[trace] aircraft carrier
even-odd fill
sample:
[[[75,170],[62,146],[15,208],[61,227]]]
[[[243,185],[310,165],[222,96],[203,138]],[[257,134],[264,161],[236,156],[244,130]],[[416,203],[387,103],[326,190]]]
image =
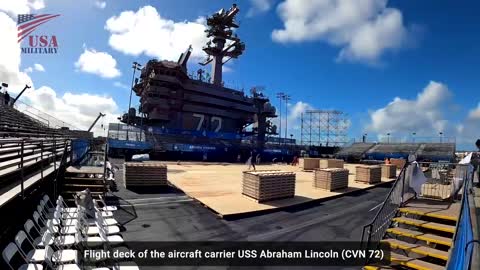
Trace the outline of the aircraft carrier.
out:
[[[140,115],[132,110],[121,118],[125,125],[111,124],[108,138],[93,138],[92,129],[102,112],[87,131],[78,130],[53,117],[22,109],[17,96],[12,103],[0,92],[0,253],[0,269],[178,269],[176,265],[145,265],[137,258],[120,258],[88,264],[82,256],[90,239],[103,240],[100,246],[106,249],[141,247],[169,242],[177,249],[187,249],[199,241],[208,241],[212,245],[242,242],[249,248],[260,242],[288,248],[297,242],[323,246],[326,241],[339,244],[347,242],[370,249],[388,244],[391,254],[381,263],[369,259],[357,264],[336,264],[322,268],[317,264],[308,264],[301,269],[449,269],[479,269],[480,253],[476,245],[479,239],[480,177],[480,153],[455,153],[455,143],[443,141],[439,143],[425,142],[368,142],[364,137],[361,143],[352,143],[336,153],[335,163],[343,168],[318,168],[312,165],[330,164],[330,160],[305,157],[297,167],[283,162],[257,164],[257,172],[247,172],[244,164],[228,163],[228,156],[254,150],[265,153],[273,149],[297,151],[310,147],[293,145],[293,141],[273,140],[277,130],[270,120],[276,117],[276,110],[258,90],[248,96],[239,91],[222,86],[221,67],[226,59],[238,57],[244,49],[242,42],[230,31],[237,26],[233,20],[239,9],[234,5],[229,11],[222,10],[208,19],[210,42],[204,49],[210,57],[203,63],[213,63],[212,79],[203,78],[203,72],[194,80],[185,67],[192,50],[187,50],[177,62],[150,60],[141,71],[140,80],[135,83],[134,90],[141,100]],[[294,196],[261,202],[245,197],[242,186],[245,174],[276,174],[264,192],[278,192],[281,183],[294,180]],[[168,158],[177,157],[182,153],[208,155],[207,161],[215,154],[225,162],[126,162],[108,154],[111,149],[154,153]],[[333,172],[340,170],[345,172],[347,187],[333,190],[316,187],[316,172],[321,170]],[[293,269],[279,261],[273,266],[260,262],[248,266],[234,261],[215,266],[216,269]],[[73,198],[87,188],[96,201],[94,218],[86,216],[81,202]],[[180,269],[211,269],[212,265],[198,264],[196,260]],[[141,167],[136,178],[126,171],[128,166]],[[393,176],[383,177],[383,169],[388,167]],[[365,181],[365,177],[373,178],[375,170],[378,182]],[[163,186],[152,185],[160,176]],[[143,182],[140,186],[132,186],[132,180]],[[306,171],[307,158],[312,168]]]
[[[127,157],[137,150],[149,149],[151,154],[158,156],[162,159],[184,159],[207,156],[207,160],[229,160],[236,159],[239,153],[245,160],[252,150],[267,155],[275,153],[292,156],[294,151],[294,139],[281,139],[274,137],[277,133],[277,127],[272,123],[272,119],[277,117],[276,109],[258,87],[253,87],[248,94],[236,89],[225,87],[222,75],[222,67],[227,62],[242,55],[245,45],[233,30],[239,27],[234,18],[240,9],[234,4],[228,11],[223,9],[208,17],[206,35],[209,40],[203,49],[208,57],[201,65],[211,64],[211,74],[199,68],[194,77],[187,67],[192,51],[191,47],[181,54],[177,62],[153,59],[147,62],[141,70],[140,79],[136,80],[133,89],[140,100],[139,112],[134,108],[130,108],[128,112],[121,117],[121,121],[129,126],[111,125],[109,137],[114,140],[119,138],[117,131],[129,129],[129,134],[123,137],[128,141],[137,141],[135,133],[144,133],[140,137],[146,144],[130,142],[134,146],[129,153],[127,142],[112,141],[113,151],[121,151],[127,149]],[[280,147],[273,147],[276,143]]]

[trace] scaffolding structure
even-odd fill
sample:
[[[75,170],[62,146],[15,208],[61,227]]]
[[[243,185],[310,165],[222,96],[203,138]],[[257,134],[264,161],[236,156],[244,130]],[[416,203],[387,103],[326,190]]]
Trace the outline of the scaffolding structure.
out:
[[[301,114],[301,145],[318,146],[342,146],[347,143],[347,131],[349,127],[349,121],[346,114],[340,111],[334,110],[309,110]]]

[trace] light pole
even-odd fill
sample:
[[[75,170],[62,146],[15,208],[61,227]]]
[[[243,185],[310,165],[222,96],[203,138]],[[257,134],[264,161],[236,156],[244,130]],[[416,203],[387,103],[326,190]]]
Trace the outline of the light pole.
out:
[[[440,139],[440,143],[442,143],[442,138],[443,132],[439,132]]]
[[[415,138],[416,132],[414,132],[413,131],[412,136],[413,143],[415,143]]]
[[[387,143],[390,143],[390,133],[387,133]]]
[[[363,135],[362,142],[365,143],[367,139],[367,135],[369,134],[366,133],[364,134]]]
[[[130,119],[130,115],[131,101],[134,84],[134,79],[136,70],[140,70],[141,64],[137,63],[139,62],[134,61],[133,64],[132,69],[133,67],[133,73],[132,78],[130,95],[129,100],[129,104],[127,114],[127,134],[126,139],[129,140],[129,135],[128,137],[129,131]]]
[[[285,101],[285,122],[286,120],[285,127],[285,139],[287,138],[288,124],[288,101],[292,99],[291,98],[289,95],[284,95],[284,97],[283,97]]]
[[[294,145],[293,140],[293,134],[290,134],[291,141],[290,142],[291,147],[292,151],[293,151],[295,143]]]
[[[276,94],[276,97],[279,98],[279,111],[280,111],[279,115],[280,119],[279,124],[279,143],[281,143],[281,137],[282,121],[282,99],[285,94],[282,92],[280,92]]]

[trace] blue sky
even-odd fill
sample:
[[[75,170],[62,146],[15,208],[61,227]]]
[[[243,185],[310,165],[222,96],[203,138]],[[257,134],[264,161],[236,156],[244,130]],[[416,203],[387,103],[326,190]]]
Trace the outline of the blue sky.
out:
[[[265,86],[267,95],[272,97],[280,91],[290,94],[292,98],[289,108],[290,132],[298,136],[299,113],[308,108],[325,109],[337,109],[348,113],[352,123],[349,132],[349,138],[359,138],[365,132],[374,141],[389,131],[395,137],[406,138],[414,131],[420,136],[437,136],[440,131],[449,137],[457,137],[458,149],[473,149],[473,143],[480,135],[480,105],[478,67],[480,63],[480,20],[475,12],[480,4],[474,1],[397,1],[372,0],[356,1],[344,1],[343,7],[335,1],[269,0],[237,1],[241,11],[237,19],[241,26],[237,33],[246,44],[246,51],[239,59],[229,63],[224,78],[227,85],[248,89],[255,85]],[[0,0],[0,19],[16,21],[16,13],[61,14],[61,16],[39,27],[35,34],[57,35],[60,53],[53,55],[35,55],[19,54],[14,35],[7,35],[5,48],[0,55],[0,80],[10,82],[13,93],[30,78],[35,88],[24,99],[36,107],[83,127],[103,109],[112,116],[105,121],[111,120],[127,109],[132,60],[144,63],[153,57],[166,58],[176,61],[178,56],[167,48],[183,51],[190,43],[189,38],[196,37],[204,22],[200,19],[221,8],[230,8],[232,1],[161,1],[108,1],[90,0],[79,2],[59,0],[21,0],[13,4],[9,1]],[[123,30],[133,21],[132,16],[138,20],[142,18],[158,28]],[[160,34],[153,40],[157,46],[144,44],[152,40],[147,37],[169,28],[171,40]],[[202,51],[197,48],[197,55],[190,62],[190,70],[197,70]],[[35,64],[43,65],[45,71],[35,70]],[[171,28],[184,23],[184,30]],[[117,41],[112,41],[112,35],[121,35]],[[137,45],[132,36],[140,37]],[[94,70],[97,63],[103,70]],[[193,44],[202,44],[198,39]]]

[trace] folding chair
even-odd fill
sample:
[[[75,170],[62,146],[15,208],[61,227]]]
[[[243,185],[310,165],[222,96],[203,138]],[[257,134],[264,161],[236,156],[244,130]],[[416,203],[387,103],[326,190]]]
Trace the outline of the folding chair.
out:
[[[69,248],[76,244],[75,237],[72,235],[63,235],[55,236],[53,235],[48,231],[43,235],[42,240],[43,243],[47,243],[47,245],[54,245],[57,247],[62,248],[66,247],[67,248]]]
[[[113,212],[111,211],[105,211],[101,209],[99,205],[97,200],[93,200],[95,210],[100,213],[101,213],[102,217],[113,217]]]
[[[112,267],[113,270],[138,270],[140,269],[136,263],[134,262],[120,262]]]
[[[42,199],[46,204],[49,208],[55,208],[55,206],[47,194],[45,194]]]
[[[10,269],[11,270],[43,270],[43,266],[40,264],[32,264],[28,263],[26,259],[15,244],[16,243],[11,242],[7,246],[2,252],[2,256],[4,260]],[[15,266],[16,264],[21,266]]]
[[[57,205],[61,205],[65,212],[76,212],[78,211],[78,207],[68,207],[68,206],[61,195],[59,195],[57,201],[56,200]]]
[[[27,235],[33,244],[33,245],[37,247],[42,247],[46,245],[42,242],[42,238],[43,234],[40,233],[31,219],[28,219],[24,225],[24,228]]]
[[[59,249],[58,251],[54,251],[50,246],[47,246],[45,250],[46,250],[46,260],[45,260],[47,264],[51,264],[53,266],[52,269],[79,269],[77,263],[78,256],[78,252],[77,250],[69,249]]]
[[[115,206],[108,206],[105,201],[103,197],[104,196],[99,195],[99,199],[103,206],[103,207],[99,208],[103,211],[116,211],[117,209],[117,207]]]
[[[119,224],[118,221],[111,217],[109,218],[104,218],[102,214],[101,215],[101,211],[97,211],[97,208],[96,211],[95,217],[96,221],[99,221],[99,223],[102,227],[114,225],[118,225]]]
[[[28,262],[37,263],[42,263],[45,259],[45,249],[37,249],[28,238],[26,234],[23,230],[20,230],[15,237],[15,243],[18,247],[20,251],[21,252]]]

